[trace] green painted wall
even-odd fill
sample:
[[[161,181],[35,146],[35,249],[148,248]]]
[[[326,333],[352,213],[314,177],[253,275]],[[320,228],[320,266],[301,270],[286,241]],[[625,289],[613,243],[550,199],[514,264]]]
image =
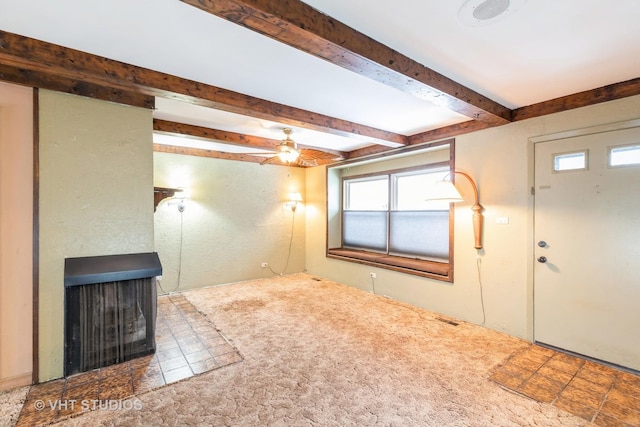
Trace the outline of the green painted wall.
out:
[[[64,258],[105,255],[153,251],[153,183],[152,112],[148,110],[66,94],[41,90],[39,101],[40,156],[39,245],[39,376],[41,381],[63,376],[63,350]]]
[[[176,203],[169,199],[162,202],[155,213],[155,246],[164,267],[159,293],[234,282],[263,277],[273,277],[274,273],[302,272],[305,268],[305,223],[306,189],[304,169],[163,153],[155,152],[154,157],[155,185],[169,188],[183,187],[190,196],[185,202],[185,209],[181,214]],[[295,213],[284,207],[289,192],[300,192],[304,201]],[[260,267],[266,261],[272,270]]]

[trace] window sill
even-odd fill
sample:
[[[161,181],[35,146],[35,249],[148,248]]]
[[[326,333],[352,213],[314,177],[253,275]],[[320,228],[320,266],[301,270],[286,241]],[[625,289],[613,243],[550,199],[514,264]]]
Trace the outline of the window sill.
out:
[[[449,282],[453,282],[453,271],[450,264],[388,255],[358,250],[339,248],[328,249],[326,257],[336,259],[363,264],[428,278]]]

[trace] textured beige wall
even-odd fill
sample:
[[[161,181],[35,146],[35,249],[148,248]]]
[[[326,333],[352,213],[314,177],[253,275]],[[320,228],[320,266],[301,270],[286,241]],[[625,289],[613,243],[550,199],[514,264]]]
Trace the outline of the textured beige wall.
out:
[[[32,361],[32,235],[33,156],[33,94],[32,89],[0,82],[0,390],[31,383]]]
[[[40,381],[63,376],[63,344],[64,258],[142,252],[153,251],[153,188],[152,112],[148,110],[76,96],[40,90],[40,183],[39,334]]]
[[[468,203],[456,205],[455,220],[455,282],[451,284],[337,260],[327,259],[325,255],[326,213],[325,168],[307,169],[307,269],[311,273],[366,290],[373,289],[369,273],[376,272],[375,288],[377,293],[458,318],[527,339],[533,339],[532,319],[533,295],[533,197],[529,194],[533,181],[532,166],[533,162],[531,137],[563,131],[632,119],[640,117],[640,96],[583,108],[476,132],[456,138],[456,168],[470,173],[477,180],[481,202],[485,208],[484,247],[479,253],[474,249],[470,207]],[[496,217],[509,217],[509,225],[496,224]],[[485,313],[483,317],[479,277],[481,279]],[[463,181],[459,187],[464,191],[465,185]]]
[[[155,212],[155,242],[163,267],[160,293],[272,276],[272,272],[260,266],[265,261],[277,273],[299,272],[305,270],[305,220],[306,194],[304,169],[294,168],[163,153],[154,153],[154,182],[156,186],[171,187],[184,187],[191,197],[185,201],[185,211],[181,214],[172,200],[164,200]],[[295,218],[291,210],[283,208],[288,192],[300,192],[303,198],[302,206],[296,211]],[[181,241],[182,245],[181,267],[179,271]],[[287,264],[291,242],[291,256]],[[178,272],[181,282],[178,289]]]

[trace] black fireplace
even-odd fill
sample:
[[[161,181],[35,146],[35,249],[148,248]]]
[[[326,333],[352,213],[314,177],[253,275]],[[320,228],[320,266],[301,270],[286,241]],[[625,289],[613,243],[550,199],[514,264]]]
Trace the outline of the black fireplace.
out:
[[[126,361],[137,357],[155,352],[155,326],[157,306],[156,276],[163,274],[157,253],[144,253],[74,258],[65,258],[65,336],[64,375],[67,376]]]

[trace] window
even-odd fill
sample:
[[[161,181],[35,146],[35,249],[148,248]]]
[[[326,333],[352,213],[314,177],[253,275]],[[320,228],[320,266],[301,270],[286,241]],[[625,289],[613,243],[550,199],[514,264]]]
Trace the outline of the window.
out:
[[[344,181],[343,232],[343,247],[365,249],[382,252],[387,252],[388,220],[388,194],[389,184],[388,175],[374,178],[350,179]]]
[[[343,208],[343,247],[366,250],[392,255],[447,262],[449,255],[449,204],[427,202],[428,190],[437,182],[442,180],[449,171],[446,167],[422,169],[415,171],[392,173],[361,178],[345,178],[343,186],[344,201]]]
[[[445,178],[451,169],[451,161],[436,161],[425,165],[385,170],[383,166],[354,168],[339,178],[339,209],[335,209],[336,217],[334,221],[329,220],[329,241],[334,237],[333,246],[329,243],[327,256],[448,281],[452,281],[452,225],[453,215],[447,202],[430,202],[426,201],[434,185]],[[336,228],[340,230],[337,240],[335,235]],[[331,212],[331,200],[328,208]],[[357,174],[358,170],[366,173]]]
[[[389,245],[389,253],[393,255],[407,256],[444,262],[448,262],[449,256],[449,203],[429,201],[425,200],[432,191],[433,187],[450,173],[448,166],[444,167],[423,169],[413,172],[398,173],[393,175],[394,191],[392,209],[390,216],[391,231]]]

